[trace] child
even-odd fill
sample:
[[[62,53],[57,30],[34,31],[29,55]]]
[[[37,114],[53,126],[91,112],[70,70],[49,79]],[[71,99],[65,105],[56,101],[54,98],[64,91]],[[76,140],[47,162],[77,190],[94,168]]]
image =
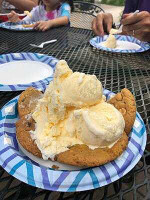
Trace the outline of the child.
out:
[[[28,23],[31,23],[36,22],[33,27],[33,28],[38,30],[45,31],[53,27],[70,24],[69,23],[71,8],[73,9],[73,0],[67,0],[69,1],[63,0],[39,0],[39,4],[37,7],[33,8],[29,15],[28,15],[22,20]],[[13,11],[8,15],[8,17],[9,21],[13,22],[17,22],[21,21],[19,18],[18,14]]]

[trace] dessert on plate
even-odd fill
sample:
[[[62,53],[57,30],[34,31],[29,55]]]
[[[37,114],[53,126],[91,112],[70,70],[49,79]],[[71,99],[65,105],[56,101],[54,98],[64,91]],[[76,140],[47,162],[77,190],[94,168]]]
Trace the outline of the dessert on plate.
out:
[[[119,29],[114,29],[112,28],[109,33],[107,40],[104,42],[104,46],[108,48],[112,48],[112,49],[117,47],[117,41],[114,35],[118,33],[119,33],[118,30]]]
[[[104,46],[108,48],[116,48],[117,45],[117,41],[114,35],[113,34],[109,34],[108,38],[107,39],[104,43]]]
[[[20,119],[16,122],[16,135],[19,142],[24,149],[36,156],[48,160],[48,159],[76,166],[85,166],[89,167],[102,165],[115,159],[125,150],[128,144],[128,135],[130,132],[134,123],[136,114],[136,107],[134,97],[128,89],[124,89],[108,101],[106,101],[106,98],[103,94],[103,90],[101,82],[97,79],[95,75],[85,75],[87,74],[72,71],[64,60],[62,60],[57,63],[53,81],[51,81],[44,94],[33,88],[29,88],[20,95],[18,102],[18,110]]]
[[[31,28],[35,25],[33,24],[23,24],[21,25],[25,28]]]

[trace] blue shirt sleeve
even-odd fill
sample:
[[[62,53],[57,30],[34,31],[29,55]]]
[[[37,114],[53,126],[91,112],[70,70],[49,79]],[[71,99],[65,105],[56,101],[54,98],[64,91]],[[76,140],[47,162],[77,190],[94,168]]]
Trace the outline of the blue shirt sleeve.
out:
[[[70,20],[71,9],[69,4],[67,3],[63,3],[61,6],[61,16],[60,14],[61,18],[63,16],[67,16]]]

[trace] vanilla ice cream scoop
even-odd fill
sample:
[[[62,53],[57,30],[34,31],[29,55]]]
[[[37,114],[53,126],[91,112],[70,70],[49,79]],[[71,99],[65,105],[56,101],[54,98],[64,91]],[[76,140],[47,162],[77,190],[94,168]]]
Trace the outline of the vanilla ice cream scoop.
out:
[[[72,74],[73,74],[73,72],[69,67],[66,61],[64,60],[60,60],[56,65],[54,76],[54,80],[50,83],[44,94],[45,97],[49,97],[51,96],[51,92],[55,90],[56,91],[57,89],[58,94],[61,88],[61,85],[64,80]],[[53,88],[52,86],[53,84]]]
[[[54,79],[54,87],[57,88],[60,98],[60,100],[66,107],[71,106],[78,107],[76,108],[81,108],[82,106],[86,106],[93,105],[96,103],[100,102],[102,98],[102,87],[101,82],[97,79],[95,75],[87,75],[83,73],[75,72],[73,73],[72,71],[64,60],[62,60],[57,63]]]
[[[110,33],[107,39],[104,43],[104,46],[108,48],[116,48],[116,44],[117,45],[115,36],[111,34]]]
[[[102,87],[101,82],[97,79],[95,75],[87,75],[83,73],[75,72],[74,73],[69,76],[69,77],[65,79],[61,86],[61,90],[62,98],[63,102],[68,106],[73,106],[77,108],[80,108],[84,106],[88,106],[93,105],[101,101],[102,97]]]
[[[50,83],[50,84],[46,91],[45,96],[51,98],[51,102],[53,102],[54,97],[55,99],[54,103],[59,102],[58,106],[60,107],[60,104],[63,104],[64,107],[68,107],[72,106],[78,108],[80,108],[84,106],[88,106],[93,105],[101,101],[102,97],[102,86],[101,82],[97,79],[95,75],[87,75],[83,73],[75,72],[73,73],[72,71],[64,60],[60,60],[56,66],[56,68],[53,83]]]
[[[88,145],[95,145],[101,147],[107,146],[112,144],[118,140],[122,135],[125,127],[125,122],[123,117],[121,113],[112,105],[105,102],[98,104],[95,106],[90,107],[89,109],[82,109],[74,111],[75,122],[76,126],[77,138],[80,138],[82,142]]]

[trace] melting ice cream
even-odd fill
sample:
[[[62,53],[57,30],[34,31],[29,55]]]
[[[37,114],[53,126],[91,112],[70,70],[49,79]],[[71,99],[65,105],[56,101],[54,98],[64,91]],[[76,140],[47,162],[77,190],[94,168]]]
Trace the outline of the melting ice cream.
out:
[[[43,159],[53,159],[55,155],[65,151],[71,146],[78,144],[84,144],[88,145],[92,149],[112,146],[122,135],[124,130],[125,124],[122,114],[112,105],[106,103],[103,94],[102,86],[101,82],[97,79],[95,75],[87,75],[83,73],[75,72],[72,71],[64,60],[62,60],[57,63],[53,81],[51,81],[49,85],[44,94],[43,98],[39,100],[35,112],[33,113],[33,117],[36,123],[35,131],[30,133],[33,139],[34,139],[38,147],[41,151]]]

